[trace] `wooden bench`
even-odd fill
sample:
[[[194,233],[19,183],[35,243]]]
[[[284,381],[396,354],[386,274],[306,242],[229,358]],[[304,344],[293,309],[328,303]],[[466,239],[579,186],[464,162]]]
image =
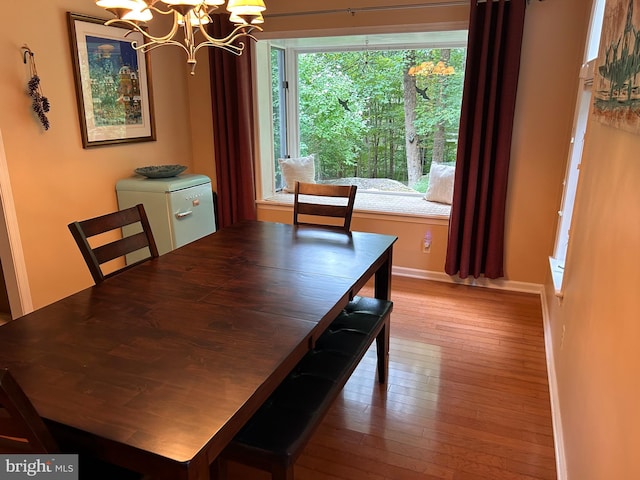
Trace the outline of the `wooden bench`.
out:
[[[304,447],[373,341],[377,341],[378,379],[380,383],[386,382],[389,331],[392,303],[388,301],[356,296],[318,339],[314,349],[309,351],[286,378],[225,449],[212,467],[212,478],[226,479],[227,471],[226,461],[230,460],[271,472],[272,480],[293,480],[293,466]]]

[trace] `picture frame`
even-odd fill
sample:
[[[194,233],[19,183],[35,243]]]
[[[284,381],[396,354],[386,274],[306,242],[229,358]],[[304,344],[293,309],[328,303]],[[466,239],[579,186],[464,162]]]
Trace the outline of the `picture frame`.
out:
[[[640,28],[640,0],[607,0],[605,7],[598,56],[594,70],[593,93],[593,115],[600,123],[636,134],[640,134],[640,54],[637,33]]]
[[[74,76],[83,148],[126,143],[156,141],[149,54],[134,49],[131,42],[136,41],[139,46],[145,42],[142,34],[116,25],[106,26],[104,19],[68,12],[68,19],[71,49],[74,68]]]

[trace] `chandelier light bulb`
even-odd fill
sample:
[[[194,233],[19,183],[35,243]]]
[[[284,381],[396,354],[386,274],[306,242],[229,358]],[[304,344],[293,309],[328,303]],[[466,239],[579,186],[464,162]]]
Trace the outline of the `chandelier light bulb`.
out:
[[[142,8],[136,9],[137,10],[132,10],[122,16],[122,19],[142,23],[150,21],[153,17],[151,10],[147,7],[146,3],[142,2],[143,4]]]

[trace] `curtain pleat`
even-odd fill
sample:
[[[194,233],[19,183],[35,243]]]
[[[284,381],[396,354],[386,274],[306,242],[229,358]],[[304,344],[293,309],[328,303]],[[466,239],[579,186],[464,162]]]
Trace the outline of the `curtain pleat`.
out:
[[[255,202],[253,104],[251,58],[251,41],[245,38],[245,51],[241,56],[237,56],[220,48],[209,48],[214,140],[214,148],[216,168],[218,211],[218,225],[222,228],[242,220],[253,220],[257,218]],[[209,26],[209,33],[217,39],[230,34],[233,25],[228,21],[228,15],[223,14],[212,16],[214,20]]]
[[[525,9],[525,0],[489,0],[480,4],[472,0],[469,30],[467,58],[460,124],[453,200],[450,221],[445,270],[449,275],[495,278],[504,277],[504,230],[507,188],[513,123],[518,79]]]

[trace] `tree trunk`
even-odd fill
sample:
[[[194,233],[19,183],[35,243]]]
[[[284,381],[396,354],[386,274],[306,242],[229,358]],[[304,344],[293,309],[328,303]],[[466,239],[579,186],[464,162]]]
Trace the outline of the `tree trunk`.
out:
[[[417,183],[422,175],[421,161],[415,125],[416,115],[416,81],[415,76],[408,75],[408,68],[416,63],[415,51],[409,51],[407,57],[407,67],[404,71],[404,101],[406,152],[407,160],[408,186],[411,187]]]
[[[444,159],[445,141],[445,132],[444,123],[442,122],[437,125],[434,132],[432,155],[432,164],[442,163]],[[438,111],[444,108],[442,95],[443,89],[444,76],[438,77],[439,91],[435,101],[436,110]],[[441,60],[446,64],[450,61],[450,49],[441,49]]]
[[[444,158],[445,136],[445,132],[444,125],[445,124],[441,123],[437,125],[434,131],[433,141],[432,160],[432,164],[442,163]]]

